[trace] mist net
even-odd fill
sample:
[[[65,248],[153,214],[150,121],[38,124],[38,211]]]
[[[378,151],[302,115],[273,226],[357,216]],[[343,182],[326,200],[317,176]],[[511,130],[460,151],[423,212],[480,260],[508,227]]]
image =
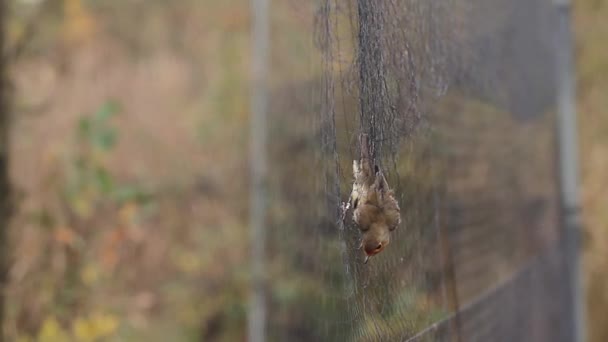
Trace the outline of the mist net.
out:
[[[285,341],[571,341],[564,262],[559,234],[557,174],[555,166],[555,100],[551,2],[545,0],[321,0],[313,2],[294,1],[273,5],[272,16],[270,147],[271,151],[269,254],[268,265],[269,339]],[[373,161],[381,167],[400,204],[402,221],[385,250],[366,263],[359,247],[361,236],[350,211],[342,222],[340,205],[348,199],[352,186],[352,161],[359,158],[358,136],[362,133],[369,134]]]

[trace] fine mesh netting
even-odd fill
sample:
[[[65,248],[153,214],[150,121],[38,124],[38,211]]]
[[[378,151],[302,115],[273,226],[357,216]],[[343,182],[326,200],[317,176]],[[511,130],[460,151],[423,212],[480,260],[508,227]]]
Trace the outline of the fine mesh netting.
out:
[[[269,298],[269,339],[288,341],[571,341],[566,270],[560,238],[555,142],[555,106],[552,5],[549,0],[322,0],[314,2],[291,1],[287,7],[271,8],[272,24],[270,143],[271,161],[270,171]],[[352,185],[352,161],[359,158],[358,136],[363,132],[370,136],[372,159],[382,168],[400,204],[402,221],[385,250],[365,264],[359,245],[361,236],[350,211],[342,222],[340,205],[348,199]],[[299,30],[281,28],[289,21],[302,23]]]

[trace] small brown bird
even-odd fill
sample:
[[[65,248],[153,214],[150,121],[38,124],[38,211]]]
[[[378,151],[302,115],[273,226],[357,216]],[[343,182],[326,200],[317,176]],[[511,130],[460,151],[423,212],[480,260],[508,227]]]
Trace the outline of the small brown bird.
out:
[[[365,263],[373,256],[381,252],[390,243],[390,233],[397,228],[401,221],[399,204],[394,197],[394,192],[390,188],[381,170],[376,165],[372,171],[370,160],[368,135],[360,134],[361,161],[353,161],[354,182],[350,200],[353,207],[353,218],[362,233],[361,247],[366,254]]]

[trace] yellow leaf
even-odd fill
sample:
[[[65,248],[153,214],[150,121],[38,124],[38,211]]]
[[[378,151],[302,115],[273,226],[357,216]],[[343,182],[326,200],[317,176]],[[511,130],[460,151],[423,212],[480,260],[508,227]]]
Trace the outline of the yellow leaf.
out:
[[[202,263],[199,256],[194,253],[188,252],[182,252],[180,253],[176,253],[173,258],[176,265],[181,271],[187,274],[194,274],[199,271],[202,267]]]
[[[65,17],[64,30],[64,35],[67,42],[74,43],[78,43],[86,40],[94,32],[94,22],[93,18],[86,9],[81,0],[64,0],[64,13]]]
[[[94,338],[91,326],[88,321],[82,318],[77,318],[74,322],[72,326],[72,332],[77,341],[82,342],[92,341]]]
[[[94,325],[96,331],[99,337],[106,337],[111,335],[117,331],[118,325],[118,321],[116,317],[112,315],[108,314],[95,314],[92,318]]]
[[[45,319],[42,325],[42,327],[38,335],[37,342],[62,342],[69,341],[68,337],[66,333],[59,324],[55,318],[51,316]]]
[[[99,273],[98,269],[94,266],[89,264],[89,265],[85,266],[80,275],[81,279],[85,285],[89,286],[95,283],[99,278]]]
[[[137,213],[138,207],[138,205],[134,202],[128,202],[120,208],[119,216],[121,220],[124,224],[128,225],[132,224],[134,220]]]
[[[82,191],[84,192],[79,196],[73,199],[72,204],[75,211],[77,213],[79,217],[86,218],[90,217],[92,210],[91,202],[88,197],[86,192]]]
[[[86,319],[80,318],[76,319],[72,327],[72,333],[78,342],[89,342],[96,341],[100,339],[108,337],[115,333],[118,327],[118,321],[113,315],[101,313],[97,313],[90,316]]]

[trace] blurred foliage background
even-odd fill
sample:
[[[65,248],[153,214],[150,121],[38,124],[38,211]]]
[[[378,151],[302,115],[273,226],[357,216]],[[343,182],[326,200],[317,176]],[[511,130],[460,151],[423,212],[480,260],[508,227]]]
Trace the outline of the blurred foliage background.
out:
[[[245,340],[248,252],[247,199],[242,190],[247,185],[248,97],[250,16],[247,0],[127,0],[12,0],[9,16],[9,50],[16,53],[10,69],[14,87],[11,173],[17,194],[17,209],[10,232],[11,264],[5,332],[10,341],[226,341]],[[608,311],[608,121],[608,47],[603,43],[608,31],[608,0],[574,0],[584,217],[586,230],[585,263],[591,342],[608,341],[608,328],[603,319]],[[310,65],[314,48],[310,38],[314,1],[274,1],[271,21],[273,53],[291,51],[289,58],[273,58],[272,85],[282,85],[281,75],[308,82],[320,72]],[[287,303],[284,307],[315,311],[307,299],[295,295],[297,285],[312,296],[320,289],[307,278],[291,277],[275,286],[272,300]],[[306,337],[295,309],[272,324]],[[295,166],[276,182],[296,187],[289,179],[306,160],[293,159]],[[297,137],[297,128],[276,122],[274,128]],[[290,151],[271,144],[272,151],[281,158],[294,158]],[[283,272],[290,264],[272,263],[270,272]],[[275,213],[275,225],[281,224],[281,213]],[[430,322],[420,317],[418,329]]]
[[[608,32],[608,0],[574,0],[573,18],[575,37],[575,54],[576,58],[579,126],[582,176],[582,205],[586,236],[584,250],[584,260],[587,295],[589,340],[596,342],[608,340],[608,329],[604,318],[608,312],[608,298],[606,294],[608,287],[608,195],[608,102],[608,49],[601,43]]]
[[[247,96],[249,40],[249,10],[247,1],[104,1],[52,0],[48,1],[12,1],[9,16],[9,48],[19,54],[10,70],[14,85],[14,113],[12,143],[12,174],[17,193],[17,212],[11,232],[12,258],[5,333],[10,341],[238,341],[244,337],[248,257],[247,202],[241,189],[247,185]]]

